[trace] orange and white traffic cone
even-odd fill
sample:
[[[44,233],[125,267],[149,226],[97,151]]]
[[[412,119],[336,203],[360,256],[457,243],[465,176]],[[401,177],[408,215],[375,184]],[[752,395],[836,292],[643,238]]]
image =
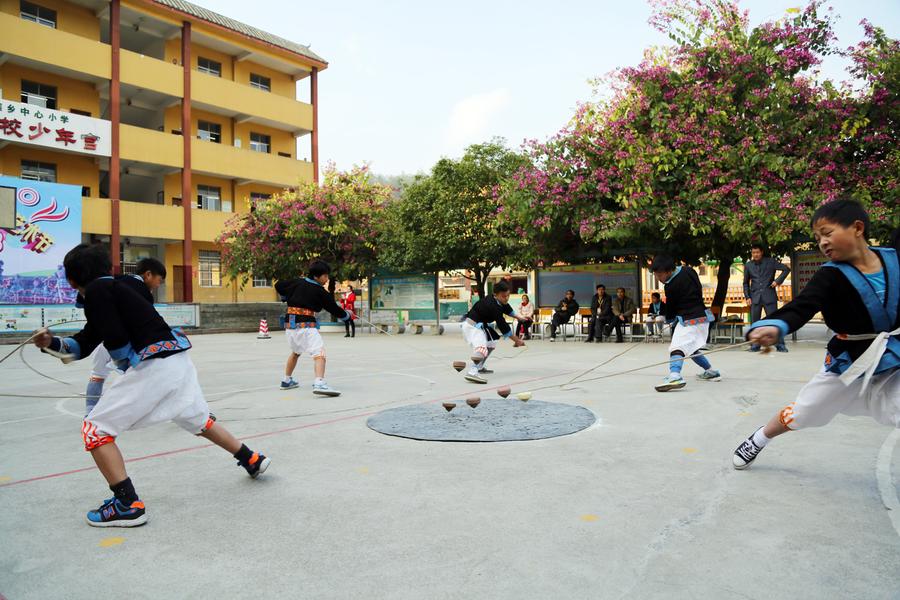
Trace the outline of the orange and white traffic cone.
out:
[[[268,324],[266,319],[261,319],[260,321],[258,334],[257,339],[271,339],[269,332]]]

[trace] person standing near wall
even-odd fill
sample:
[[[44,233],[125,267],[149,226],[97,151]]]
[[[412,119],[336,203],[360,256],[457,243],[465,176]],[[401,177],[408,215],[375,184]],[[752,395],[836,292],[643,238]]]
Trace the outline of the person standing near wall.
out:
[[[777,298],[776,287],[782,284],[790,272],[790,268],[771,257],[766,256],[764,249],[760,244],[752,244],[751,249],[751,260],[744,265],[744,274],[743,287],[746,304],[751,307],[751,323],[760,321],[764,309],[767,318],[777,310]],[[782,338],[776,347],[778,352],[789,352]],[[753,344],[749,350],[757,353],[761,347],[757,344]],[[781,275],[775,280],[775,271],[780,271]]]
[[[355,322],[356,317],[355,310],[356,295],[352,285],[348,285],[348,289],[342,301],[342,308],[351,316],[345,323],[345,337],[355,337]]]

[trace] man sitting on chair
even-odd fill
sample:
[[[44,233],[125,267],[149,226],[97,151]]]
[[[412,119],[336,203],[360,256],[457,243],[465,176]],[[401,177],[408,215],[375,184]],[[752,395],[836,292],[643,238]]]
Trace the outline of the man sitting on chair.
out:
[[[633,300],[626,295],[625,289],[621,287],[617,289],[617,295],[612,304],[612,310],[614,317],[613,321],[616,332],[616,343],[623,343],[623,330],[625,326],[631,323],[633,316],[636,312],[636,308]]]
[[[597,286],[597,293],[593,296],[591,304],[591,315],[589,335],[585,342],[592,342],[595,338],[598,343],[603,341],[603,336],[608,335],[613,320],[612,307],[612,300],[606,293],[605,285],[601,284]]]
[[[560,325],[568,323],[572,317],[578,314],[579,309],[579,305],[574,298],[575,291],[570,289],[566,293],[564,297],[557,306],[551,321],[550,342],[555,341],[556,331]]]
[[[647,328],[647,333],[651,336],[655,335],[655,328],[658,328],[660,337],[662,336],[666,319],[665,318],[665,304],[661,299],[659,292],[653,292],[651,295],[651,302],[648,307],[648,313],[645,318],[645,324]]]

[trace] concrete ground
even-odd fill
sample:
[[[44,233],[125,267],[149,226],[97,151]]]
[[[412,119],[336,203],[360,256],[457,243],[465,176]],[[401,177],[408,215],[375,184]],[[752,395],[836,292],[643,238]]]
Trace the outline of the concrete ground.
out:
[[[829,426],[776,439],[748,472],[731,469],[734,446],[788,402],[822,362],[822,342],[813,340],[792,344],[790,354],[759,355],[731,349],[710,357],[725,377],[719,382],[694,382],[695,366],[684,368],[690,382],[685,390],[661,395],[651,388],[665,372],[664,366],[560,389],[558,384],[625,349],[628,345],[533,342],[522,355],[505,343],[491,360],[496,371],[487,387],[467,383],[449,364],[470,355],[457,331],[443,336],[327,336],[329,382],[345,392],[336,400],[312,396],[310,359],[300,361],[302,388],[284,393],[277,388],[287,350],[281,335],[259,342],[252,333],[194,337],[193,359],[218,421],[274,460],[268,473],[254,482],[226,453],[168,424],[124,434],[119,441],[151,521],[137,529],[97,529],[86,526],[83,515],[110,494],[80,442],[81,398],[58,398],[83,391],[89,364],[64,366],[29,347],[24,356],[33,366],[69,385],[40,378],[15,357],[0,365],[1,390],[0,405],[0,599],[211,598],[900,598],[899,434],[868,419],[839,417]],[[387,407],[462,398],[475,391],[488,398],[503,383],[517,391],[534,390],[535,399],[583,405],[596,413],[600,423],[575,435],[543,441],[484,444],[419,442],[377,434],[365,426],[367,415]],[[640,344],[591,375],[606,374],[666,359],[665,345]]]

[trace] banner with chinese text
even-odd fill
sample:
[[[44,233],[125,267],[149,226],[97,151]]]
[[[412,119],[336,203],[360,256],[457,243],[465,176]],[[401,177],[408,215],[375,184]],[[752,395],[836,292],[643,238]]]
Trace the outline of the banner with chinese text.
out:
[[[0,100],[0,141],[8,141],[107,157],[111,156],[111,125],[109,121],[7,100]]]
[[[62,265],[65,254],[82,240],[82,206],[81,187],[69,185],[31,181],[16,178],[0,176],[0,187],[14,189],[16,198],[16,226],[12,228],[0,228],[0,304],[73,304],[77,293],[67,285]]]

